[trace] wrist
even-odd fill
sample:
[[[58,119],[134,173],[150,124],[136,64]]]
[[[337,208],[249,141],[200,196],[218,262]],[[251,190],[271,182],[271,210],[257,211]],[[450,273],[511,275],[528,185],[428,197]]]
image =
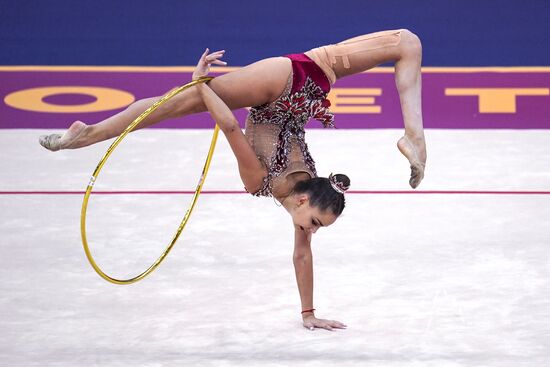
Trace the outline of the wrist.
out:
[[[301,314],[303,319],[305,319],[311,317],[315,317],[314,313],[315,309],[311,308],[312,309],[308,309],[302,310]]]

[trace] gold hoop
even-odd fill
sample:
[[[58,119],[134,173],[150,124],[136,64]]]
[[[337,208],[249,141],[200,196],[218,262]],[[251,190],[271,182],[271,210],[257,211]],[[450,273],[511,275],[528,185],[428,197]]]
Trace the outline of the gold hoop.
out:
[[[93,269],[104,279],[115,284],[129,284],[134,283],[144,278],[159,266],[168,254],[174,245],[189,219],[203,186],[213,155],[218,135],[219,129],[218,124],[215,127],[208,154],[196,189],[191,203],[171,242],[160,256],[150,267],[140,274],[130,279],[116,279],[104,273],[96,263],[90,251],[87,240],[86,233],[86,217],[87,207],[90,195],[95,182],[103,166],[114,150],[125,136],[129,133],[143,120],[150,114],[163,104],[179,93],[197,84],[209,81],[213,79],[212,77],[203,77],[170,91],[134,120],[111,145],[97,166],[92,175],[84,196],[81,213],[81,233],[82,241],[85,253]]]

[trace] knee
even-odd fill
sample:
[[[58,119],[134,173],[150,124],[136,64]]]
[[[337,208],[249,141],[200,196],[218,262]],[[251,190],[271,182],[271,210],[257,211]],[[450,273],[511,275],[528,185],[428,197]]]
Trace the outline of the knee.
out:
[[[179,99],[177,95],[176,95],[158,107],[157,112],[160,115],[165,119],[177,118],[182,116],[183,114],[181,110],[185,107],[182,106],[183,103]],[[162,97],[160,96],[155,98],[158,102]]]
[[[422,45],[419,37],[408,29],[401,29],[401,40],[400,44],[402,51],[402,55],[406,57],[413,57],[417,58],[421,57],[422,53]]]
[[[200,96],[196,93],[195,88],[190,88],[177,95],[165,104],[163,112],[169,118],[180,118],[188,115],[206,111],[206,108]]]
[[[170,119],[182,117],[186,114],[188,114],[184,112],[188,109],[186,105],[185,101],[179,101],[177,97],[173,97],[173,98],[167,101],[160,106],[158,108],[156,112],[165,119]],[[163,97],[158,97],[157,100],[161,98]]]
[[[162,98],[162,96],[159,96],[155,97],[151,97],[138,100],[134,102],[125,109],[129,111],[142,112],[146,110],[156,103],[156,102]],[[156,108],[155,112],[153,113],[157,114],[164,113],[166,106],[165,108],[166,103]]]
[[[163,116],[168,119],[178,118],[184,116],[184,112],[182,111],[186,108],[180,104],[182,104],[183,103],[177,104],[176,102],[173,97],[173,99],[168,101],[159,107],[159,113]]]

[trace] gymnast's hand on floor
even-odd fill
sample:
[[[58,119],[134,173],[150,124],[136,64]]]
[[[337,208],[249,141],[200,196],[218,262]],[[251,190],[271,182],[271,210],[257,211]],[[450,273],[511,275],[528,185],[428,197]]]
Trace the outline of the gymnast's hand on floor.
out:
[[[207,48],[200,58],[196,68],[193,73],[192,80],[197,80],[197,79],[208,75],[210,68],[210,64],[221,65],[227,65],[227,63],[219,59],[224,56],[225,50],[217,51],[209,55],[209,49]]]
[[[318,319],[313,315],[303,316],[303,326],[313,331],[316,328],[323,328],[331,331],[335,329],[344,329],[348,326],[338,321],[332,320]]]

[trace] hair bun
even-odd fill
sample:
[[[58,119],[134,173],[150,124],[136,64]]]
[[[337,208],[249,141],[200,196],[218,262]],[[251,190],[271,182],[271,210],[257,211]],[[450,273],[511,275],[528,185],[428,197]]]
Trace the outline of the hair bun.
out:
[[[336,174],[334,175],[331,173],[328,178],[330,182],[333,189],[340,193],[344,194],[349,188],[350,186],[350,180],[348,176],[344,174]]]

